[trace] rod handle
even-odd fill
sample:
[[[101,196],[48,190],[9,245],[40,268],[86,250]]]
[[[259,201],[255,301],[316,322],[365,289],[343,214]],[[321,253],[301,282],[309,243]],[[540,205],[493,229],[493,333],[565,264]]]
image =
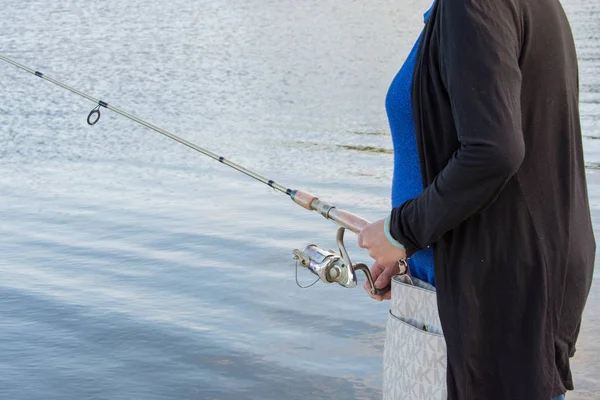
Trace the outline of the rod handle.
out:
[[[312,204],[314,200],[318,200],[316,196],[310,193],[303,191],[299,190],[295,190],[297,191],[294,191],[291,197],[295,203],[296,203],[304,208],[308,210],[313,211],[313,209]]]
[[[362,229],[369,224],[369,221],[349,212],[338,209],[332,205],[319,200],[316,196],[308,192],[297,190],[292,193],[291,197],[293,201],[307,210],[316,211],[323,215],[325,217],[334,221],[338,224],[348,229],[358,235]]]
[[[329,212],[329,218],[336,222],[340,225],[345,227],[350,230],[356,234],[359,234],[361,230],[369,224],[369,221],[362,218],[352,213],[334,208]]]

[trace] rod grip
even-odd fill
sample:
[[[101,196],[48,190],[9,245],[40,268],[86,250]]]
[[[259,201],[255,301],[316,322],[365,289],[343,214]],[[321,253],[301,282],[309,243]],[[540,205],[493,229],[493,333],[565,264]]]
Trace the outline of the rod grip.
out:
[[[325,217],[334,221],[338,224],[348,229],[357,234],[367,225],[369,224],[369,221],[349,212],[335,208],[333,205],[321,201],[314,195],[310,193],[298,190],[293,192],[292,197],[293,201],[307,210],[311,210],[317,211]]]
[[[346,211],[334,208],[330,211],[329,215],[330,219],[336,222],[340,225],[345,227],[350,230],[356,234],[359,234],[361,230],[369,224],[370,222],[356,215]]]
[[[313,210],[312,206],[312,202],[318,198],[314,195],[304,191],[298,190],[293,192],[292,198],[294,202],[306,209],[311,211]]]

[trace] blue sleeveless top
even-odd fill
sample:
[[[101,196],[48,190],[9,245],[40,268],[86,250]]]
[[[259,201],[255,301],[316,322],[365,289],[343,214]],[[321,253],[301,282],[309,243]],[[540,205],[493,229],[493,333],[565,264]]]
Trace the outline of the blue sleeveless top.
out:
[[[411,90],[413,71],[415,67],[416,55],[420,39],[420,36],[390,86],[386,98],[386,109],[390,126],[394,150],[394,166],[392,188],[392,207],[397,207],[406,201],[419,195],[423,190],[412,110],[411,99]],[[408,261],[411,275],[435,286],[433,252],[431,248],[417,251]],[[425,22],[431,10],[425,13]]]

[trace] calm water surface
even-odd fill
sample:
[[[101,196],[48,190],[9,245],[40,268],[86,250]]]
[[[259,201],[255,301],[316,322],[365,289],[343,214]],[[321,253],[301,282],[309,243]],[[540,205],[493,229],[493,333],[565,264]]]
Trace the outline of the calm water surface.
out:
[[[93,129],[84,122],[93,104],[5,64],[0,64],[0,142],[0,397],[4,399],[375,399],[381,396],[381,357],[387,306],[370,301],[363,291],[319,284],[305,291],[296,287],[291,250],[314,242],[328,249],[335,246],[335,225],[297,207],[284,196],[113,113],[107,112]],[[382,217],[389,207],[392,155],[384,104],[386,89],[422,27],[422,13],[431,5],[425,1],[351,1],[331,0],[284,2],[272,0],[70,1],[2,0],[0,52],[181,135],[284,184],[306,190],[372,220]],[[581,72],[581,104],[594,224],[600,227],[600,6],[599,1],[567,0],[565,4],[577,40]],[[357,261],[368,261],[368,255],[358,250],[349,235],[349,248]],[[305,284],[313,278],[300,274]],[[380,151],[358,151],[365,147]]]

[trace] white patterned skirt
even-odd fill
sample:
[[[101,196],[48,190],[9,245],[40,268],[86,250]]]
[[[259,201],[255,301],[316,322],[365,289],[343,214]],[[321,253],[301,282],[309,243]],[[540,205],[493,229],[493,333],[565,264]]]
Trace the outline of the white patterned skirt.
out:
[[[430,284],[406,275],[397,275],[392,278],[391,306],[387,323],[383,362],[383,400],[447,400],[446,379],[446,346],[440,323],[435,290]]]

